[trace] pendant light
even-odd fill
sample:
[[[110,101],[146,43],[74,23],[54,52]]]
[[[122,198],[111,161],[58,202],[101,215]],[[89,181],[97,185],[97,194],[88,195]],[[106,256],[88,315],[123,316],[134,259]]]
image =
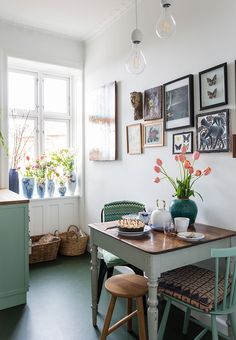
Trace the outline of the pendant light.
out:
[[[171,15],[170,10],[171,4],[171,0],[161,0],[160,6],[161,4],[162,8],[162,11],[160,16],[157,22],[156,27],[156,34],[157,34],[159,38],[168,38],[174,34],[176,30],[176,23],[174,17]]]
[[[125,65],[128,72],[132,74],[138,74],[142,73],[146,65],[146,61],[143,53],[141,49],[142,36],[142,32],[138,29],[137,10],[137,0],[135,0],[135,9],[136,23],[136,27],[132,32],[131,36],[132,48],[126,63]]]

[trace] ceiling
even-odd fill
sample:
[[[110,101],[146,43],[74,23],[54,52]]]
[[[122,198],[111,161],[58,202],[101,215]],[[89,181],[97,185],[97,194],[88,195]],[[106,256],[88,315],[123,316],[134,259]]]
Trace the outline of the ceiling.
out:
[[[110,24],[116,20],[130,8],[134,4],[134,0],[39,0],[0,0],[0,20],[6,21],[52,32],[72,37],[82,41],[88,40],[107,28]]]

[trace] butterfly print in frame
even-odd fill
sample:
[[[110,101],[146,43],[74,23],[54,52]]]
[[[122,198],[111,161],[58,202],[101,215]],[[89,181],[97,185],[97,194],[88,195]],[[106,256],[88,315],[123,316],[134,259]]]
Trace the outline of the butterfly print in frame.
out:
[[[214,92],[208,91],[207,92],[209,99],[211,99],[216,98],[217,92],[217,88],[214,89],[216,90],[212,91]]]
[[[186,153],[192,153],[193,151],[193,131],[188,131],[186,132],[185,132],[173,134],[173,146],[172,153],[175,154],[180,154],[181,152],[182,147],[185,146],[186,148]]]
[[[217,76],[216,73],[212,79],[211,78],[207,78],[207,82],[209,86],[217,85],[216,84]]]

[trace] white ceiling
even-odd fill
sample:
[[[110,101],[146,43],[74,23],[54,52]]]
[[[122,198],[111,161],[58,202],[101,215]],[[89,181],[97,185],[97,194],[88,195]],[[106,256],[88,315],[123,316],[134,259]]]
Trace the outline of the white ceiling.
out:
[[[10,22],[20,24],[38,29],[41,29],[69,36],[76,38],[83,41],[91,38],[108,27],[113,22],[119,18],[123,14],[134,4],[134,0],[36,0],[0,0],[0,20],[4,20]]]

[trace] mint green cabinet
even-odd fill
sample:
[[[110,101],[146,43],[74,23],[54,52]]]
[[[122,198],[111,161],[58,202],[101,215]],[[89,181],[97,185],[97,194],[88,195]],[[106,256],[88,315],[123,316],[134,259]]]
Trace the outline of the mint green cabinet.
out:
[[[28,264],[29,239],[28,232],[28,204],[14,201],[14,204],[10,201],[1,201],[1,189],[0,191],[0,310],[21,304],[26,303],[26,296],[28,288],[29,265]]]

